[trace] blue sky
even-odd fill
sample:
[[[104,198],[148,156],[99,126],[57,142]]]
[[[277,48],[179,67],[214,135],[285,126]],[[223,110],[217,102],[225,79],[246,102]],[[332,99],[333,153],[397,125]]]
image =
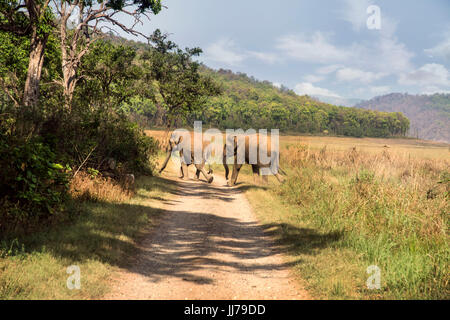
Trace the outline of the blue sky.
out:
[[[150,33],[157,28],[171,34],[171,39],[183,47],[200,46],[204,52],[199,60],[214,69],[221,68],[244,72],[261,80],[268,80],[277,85],[282,84],[294,90],[299,94],[322,95],[338,98],[367,98],[391,92],[427,93],[450,92],[450,0],[415,1],[391,0],[319,0],[315,1],[297,0],[271,1],[262,0],[228,1],[206,0],[167,0],[162,2],[168,7],[139,28],[143,33]],[[368,29],[366,20],[373,14],[366,11],[371,4],[380,7],[380,29]]]

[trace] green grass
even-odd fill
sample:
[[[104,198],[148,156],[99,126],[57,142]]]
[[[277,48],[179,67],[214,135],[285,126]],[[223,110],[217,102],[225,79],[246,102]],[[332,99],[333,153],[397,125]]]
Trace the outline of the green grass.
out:
[[[265,188],[245,188],[247,197],[262,224],[270,229],[285,249],[288,261],[298,261],[293,269],[313,297],[327,299],[450,299],[449,272],[450,258],[447,233],[449,225],[448,215],[450,202],[444,186],[435,183],[440,180],[442,166],[420,161],[414,173],[406,178],[400,178],[397,170],[404,170],[405,164],[396,159],[390,163],[372,159],[370,155],[362,161],[360,167],[351,166],[325,151],[325,159],[319,159],[318,154],[294,168],[288,168],[289,176],[282,186],[273,181]],[[381,271],[381,290],[369,290],[365,284],[369,275],[365,272],[369,265],[377,265]],[[440,186],[437,195],[431,198],[427,197],[427,189],[431,186]],[[249,170],[244,170],[238,181],[251,182]]]
[[[73,222],[45,229],[20,239],[12,239],[0,241],[0,299],[95,299],[100,297],[108,291],[110,284],[111,277],[120,267],[126,267],[126,258],[136,253],[136,244],[147,229],[156,224],[162,213],[160,209],[163,200],[169,198],[173,187],[166,180],[155,177],[141,177],[136,183],[136,196],[130,200],[120,203],[92,202],[80,202],[75,204],[80,214]],[[65,272],[70,265],[78,265],[81,272],[81,290],[69,290],[66,285],[67,279],[70,275]]]

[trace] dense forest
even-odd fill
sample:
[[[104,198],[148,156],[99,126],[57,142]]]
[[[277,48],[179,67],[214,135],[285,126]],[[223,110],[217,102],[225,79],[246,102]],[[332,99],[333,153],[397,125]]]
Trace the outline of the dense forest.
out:
[[[360,137],[364,136],[373,137],[384,137],[398,135],[405,135],[409,126],[409,120],[400,113],[392,113],[362,110],[354,108],[342,107],[319,102],[308,96],[299,96],[285,87],[277,88],[267,81],[260,81],[241,73],[236,74],[228,70],[213,71],[205,67],[203,72],[213,78],[216,82],[220,83],[224,93],[220,96],[210,98],[207,105],[201,112],[196,114],[197,118],[201,119],[207,124],[220,127],[235,127],[278,128],[283,131],[289,131],[303,133],[342,135]]]
[[[411,123],[410,135],[419,138],[450,143],[450,94],[416,95],[397,93],[394,93],[377,97],[360,103],[355,106],[360,108],[390,112],[401,112],[409,118]]]

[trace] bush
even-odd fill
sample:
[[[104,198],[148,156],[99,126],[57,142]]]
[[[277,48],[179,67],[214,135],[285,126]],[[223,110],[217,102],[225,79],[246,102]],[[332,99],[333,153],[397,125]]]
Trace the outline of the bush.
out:
[[[0,217],[0,231],[15,231],[19,229],[30,229],[34,225],[46,220],[62,211],[67,194],[69,181],[68,168],[56,163],[56,157],[49,147],[36,138],[28,140],[16,138],[0,131],[0,166],[1,170],[0,183],[0,205],[2,209]]]
[[[45,140],[59,156],[62,159],[73,167],[78,168],[86,158],[84,168],[92,168],[100,171],[108,158],[114,158],[123,172],[130,172],[136,174],[152,174],[156,165],[152,160],[158,149],[158,144],[153,138],[145,135],[138,125],[128,120],[126,116],[120,113],[108,112],[97,110],[80,110],[75,113],[62,113],[49,119],[44,123],[41,133]]]

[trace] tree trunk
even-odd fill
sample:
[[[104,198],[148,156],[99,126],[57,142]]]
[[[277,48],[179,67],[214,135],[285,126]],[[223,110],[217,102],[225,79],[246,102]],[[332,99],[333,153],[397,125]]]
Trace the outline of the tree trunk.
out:
[[[63,61],[63,87],[64,91],[65,105],[67,109],[71,110],[72,101],[73,99],[73,95],[77,79],[75,69],[72,63],[66,60],[67,61]]]
[[[68,38],[66,25],[68,17],[64,12],[62,20],[60,24],[61,46],[62,73],[63,75],[63,92],[65,101],[65,105],[66,109],[71,110],[71,106],[72,102],[76,79],[76,75],[73,56],[73,50],[77,49],[75,48],[68,49],[68,43],[67,45]]]
[[[29,62],[23,98],[23,104],[26,106],[36,106],[38,102],[39,96],[39,85],[44,59],[44,55],[46,43],[48,38],[48,33],[40,37],[37,33],[36,27],[34,27],[32,32],[31,49],[29,58]]]

